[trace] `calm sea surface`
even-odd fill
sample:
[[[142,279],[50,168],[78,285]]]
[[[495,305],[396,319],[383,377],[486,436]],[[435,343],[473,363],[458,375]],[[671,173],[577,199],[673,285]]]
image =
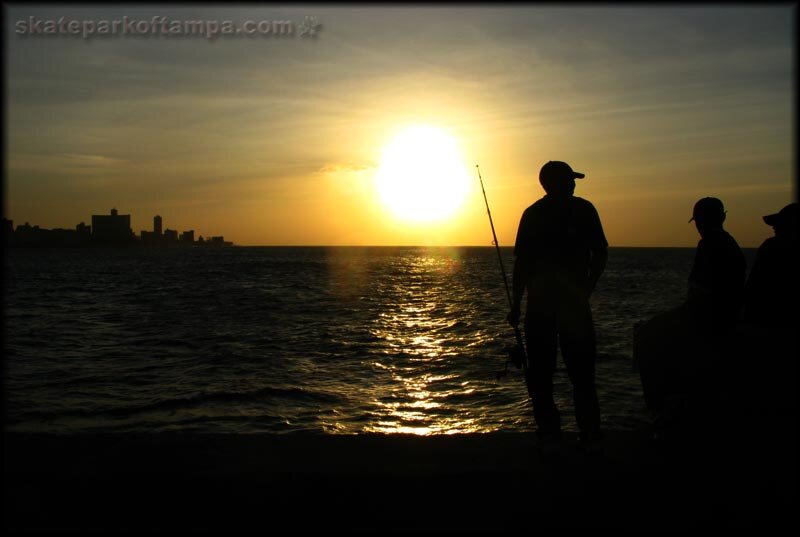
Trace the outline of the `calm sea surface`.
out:
[[[494,374],[504,366],[504,346],[513,342],[513,333],[504,320],[508,308],[494,248],[244,248],[218,249],[124,250],[63,249],[6,251],[4,291],[5,421],[7,431],[92,432],[292,432],[347,433],[376,432],[446,433],[535,430],[522,374],[516,370],[499,382]],[[605,428],[627,430],[642,426],[645,416],[640,384],[631,364],[633,323],[682,301],[694,250],[611,248],[607,268],[592,299],[598,342],[598,387]],[[575,430],[569,381],[561,362],[555,385],[566,429]],[[512,266],[511,249],[504,249],[507,270]],[[746,250],[750,267],[754,252]]]

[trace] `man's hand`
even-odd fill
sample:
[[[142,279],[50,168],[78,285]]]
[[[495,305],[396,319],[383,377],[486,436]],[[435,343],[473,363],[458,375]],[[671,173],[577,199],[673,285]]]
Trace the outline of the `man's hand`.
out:
[[[581,297],[583,301],[588,302],[590,302],[589,301],[594,290],[594,288],[590,286],[585,286],[581,291]]]
[[[507,316],[507,320],[511,326],[516,328],[518,326],[520,319],[520,309],[512,309]]]

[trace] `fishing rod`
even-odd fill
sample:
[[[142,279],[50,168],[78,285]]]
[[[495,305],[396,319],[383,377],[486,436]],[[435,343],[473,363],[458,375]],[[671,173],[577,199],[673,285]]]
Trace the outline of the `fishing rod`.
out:
[[[509,360],[505,361],[505,366],[503,371],[497,373],[497,379],[507,375],[509,362],[514,364],[518,368],[523,368],[527,372],[529,364],[522,337],[518,325],[514,325],[514,329],[516,345],[506,349],[509,355]],[[480,171],[478,163],[476,167],[482,191],[486,206],[493,237],[493,243],[496,249],[505,289],[510,309],[514,309],[514,306],[502,257],[494,226],[493,221]]]

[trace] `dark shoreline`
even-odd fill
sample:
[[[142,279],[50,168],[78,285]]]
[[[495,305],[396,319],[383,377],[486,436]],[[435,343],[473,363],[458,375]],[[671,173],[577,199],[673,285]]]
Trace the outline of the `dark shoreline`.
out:
[[[567,435],[561,454],[545,460],[537,453],[533,434],[503,433],[422,437],[410,435],[230,435],[208,434],[66,435],[10,433],[4,434],[4,527],[11,530],[62,529],[189,529],[322,530],[401,529],[478,530],[597,527],[645,530],[705,528],[776,527],[793,523],[796,498],[795,436],[793,431],[759,451],[760,444],[741,436],[711,442],[709,438],[655,448],[641,432],[609,433],[604,455],[587,455],[576,450],[574,436]]]

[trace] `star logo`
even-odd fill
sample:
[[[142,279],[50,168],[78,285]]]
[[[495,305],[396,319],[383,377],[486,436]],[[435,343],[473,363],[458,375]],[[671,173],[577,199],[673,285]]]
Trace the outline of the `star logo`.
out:
[[[316,38],[319,31],[321,30],[322,26],[315,17],[311,16],[306,16],[303,21],[298,28],[300,37],[312,38]]]

